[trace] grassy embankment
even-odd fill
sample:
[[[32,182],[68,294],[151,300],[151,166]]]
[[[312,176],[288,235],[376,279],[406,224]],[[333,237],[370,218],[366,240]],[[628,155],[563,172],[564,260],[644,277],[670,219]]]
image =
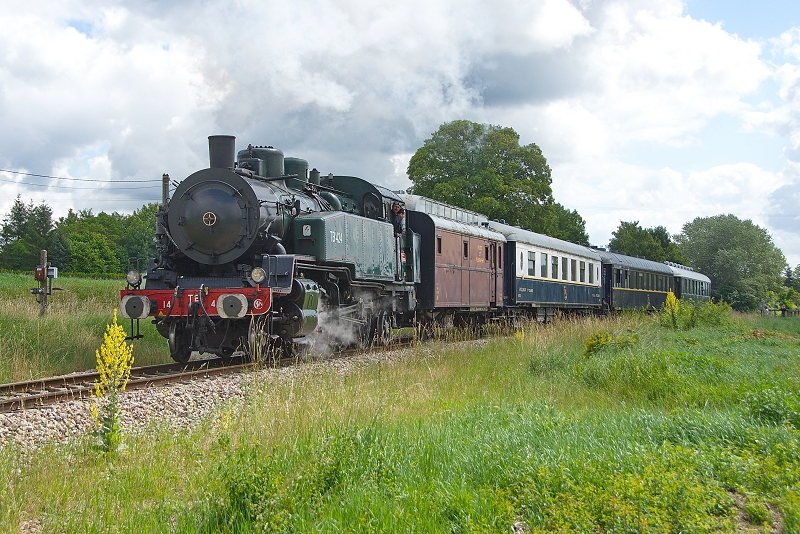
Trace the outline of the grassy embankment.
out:
[[[112,322],[113,310],[119,306],[119,290],[125,286],[124,278],[100,280],[62,277],[54,280],[54,286],[63,287],[63,291],[54,291],[49,300],[49,309],[45,317],[39,318],[39,305],[29,289],[38,285],[31,275],[0,273],[0,383],[5,383],[86,370],[95,367],[95,351],[102,341],[106,323]],[[165,341],[148,321],[141,321],[141,328],[146,338],[136,342],[136,366],[171,361]],[[119,322],[130,332],[130,323],[119,317]]]
[[[24,521],[36,520],[45,532],[252,532],[510,532],[515,521],[525,521],[534,532],[736,532],[800,531],[800,319],[737,319],[681,331],[659,325],[657,318],[633,315],[607,320],[562,321],[550,327],[532,326],[516,337],[492,339],[482,345],[424,344],[398,360],[368,365],[342,373],[329,366],[306,366],[293,373],[270,373],[264,382],[249,381],[245,403],[226,406],[192,430],[176,431],[154,425],[146,435],[127,438],[128,448],[119,456],[102,456],[85,442],[48,448],[28,455],[10,449],[0,450],[0,524],[15,532]]]

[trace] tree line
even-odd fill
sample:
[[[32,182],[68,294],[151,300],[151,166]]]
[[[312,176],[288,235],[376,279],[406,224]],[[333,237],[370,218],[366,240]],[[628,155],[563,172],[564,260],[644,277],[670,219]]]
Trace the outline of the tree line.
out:
[[[771,308],[779,308],[782,304],[792,309],[800,305],[800,264],[793,269],[788,266],[784,255],[774,244],[768,232],[749,220],[742,220],[731,214],[708,217],[699,217],[683,225],[681,233],[671,236],[664,227],[640,228],[638,221],[621,223],[609,243],[609,248],[624,254],[642,257],[654,261],[671,261],[695,268],[710,278],[712,297],[730,303],[735,309],[743,311],[755,309],[761,305]]]
[[[13,270],[32,270],[39,262],[41,250],[47,250],[49,263],[63,272],[93,274],[113,274],[127,272],[129,257],[150,258],[156,256],[153,240],[158,203],[148,204],[128,215],[115,212],[110,214],[103,212],[95,214],[90,210],[69,211],[66,216],[54,220],[52,209],[44,203],[35,206],[32,201],[26,204],[19,195],[0,225],[0,269]]]
[[[458,120],[442,124],[411,158],[407,172],[413,185],[408,192],[432,198],[487,215],[490,219],[501,220],[519,227],[582,245],[589,245],[584,220],[577,211],[568,209],[555,201],[551,187],[551,169],[537,144],[519,145],[519,134],[511,128]],[[713,298],[730,303],[737,310],[753,310],[763,303],[772,308],[784,304],[791,308],[800,305],[800,264],[793,271],[787,264],[784,255],[774,244],[768,232],[748,220],[740,220],[732,214],[697,218],[684,225],[680,234],[671,235],[665,227],[642,228],[637,221],[621,222],[609,244],[610,250],[659,262],[669,261],[694,268],[711,278]]]
[[[520,146],[518,133],[511,128],[460,120],[442,124],[411,158],[407,173],[413,185],[408,191],[474,211],[519,227],[582,245],[590,245],[584,220],[576,210],[570,210],[555,201],[551,187],[551,170],[540,148],[535,144]],[[642,228],[637,221],[621,221],[608,246],[613,251],[659,262],[670,261],[695,268],[712,279],[712,297],[728,302],[737,310],[753,310],[763,303],[772,308],[784,304],[792,309],[800,304],[800,265],[791,269],[765,229],[731,214],[697,218],[684,225],[680,234],[671,235],[665,227]],[[63,272],[106,274],[126,272],[130,257],[149,258],[156,256],[153,238],[157,203],[148,204],[130,214],[70,210],[66,216],[54,221],[51,208],[45,204],[24,203],[19,195],[0,226],[0,270],[31,270],[38,263],[40,250],[47,250],[49,261]]]

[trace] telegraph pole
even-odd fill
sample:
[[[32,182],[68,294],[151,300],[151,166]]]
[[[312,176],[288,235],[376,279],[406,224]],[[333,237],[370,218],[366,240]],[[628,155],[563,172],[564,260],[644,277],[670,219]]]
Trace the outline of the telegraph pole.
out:
[[[41,318],[46,314],[48,306],[47,297],[52,294],[52,290],[61,290],[62,288],[53,288],[52,284],[52,280],[57,277],[57,268],[49,265],[47,258],[47,250],[42,250],[40,254],[40,264],[35,267],[34,272],[34,278],[39,284],[39,288],[31,288],[30,293],[35,294],[40,307],[39,314]]]

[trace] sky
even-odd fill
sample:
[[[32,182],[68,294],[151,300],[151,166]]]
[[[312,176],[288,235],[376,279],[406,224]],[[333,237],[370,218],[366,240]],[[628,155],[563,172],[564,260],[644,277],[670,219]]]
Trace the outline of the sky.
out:
[[[520,143],[540,146],[551,168],[554,200],[582,215],[592,244],[605,246],[621,221],[638,221],[643,228],[663,226],[674,235],[695,218],[731,213],[766,228],[793,268],[800,263],[800,3],[795,0],[504,0],[406,0],[298,0],[286,1],[252,0],[33,0],[4,3],[0,18],[0,216],[8,212],[15,198],[49,205],[57,218],[71,209],[127,213],[161,198],[160,176],[167,172],[175,182],[208,165],[207,136],[218,134],[236,135],[237,149],[270,144],[326,173],[360,176],[396,190],[411,186],[406,174],[409,158],[442,123],[459,119],[511,127],[520,134]]]

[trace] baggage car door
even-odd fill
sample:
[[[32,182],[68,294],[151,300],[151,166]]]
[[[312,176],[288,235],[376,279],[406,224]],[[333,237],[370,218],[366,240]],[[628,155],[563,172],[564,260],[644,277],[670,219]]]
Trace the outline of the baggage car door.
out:
[[[490,243],[490,250],[489,258],[490,264],[490,303],[496,303],[497,299],[497,243]]]

